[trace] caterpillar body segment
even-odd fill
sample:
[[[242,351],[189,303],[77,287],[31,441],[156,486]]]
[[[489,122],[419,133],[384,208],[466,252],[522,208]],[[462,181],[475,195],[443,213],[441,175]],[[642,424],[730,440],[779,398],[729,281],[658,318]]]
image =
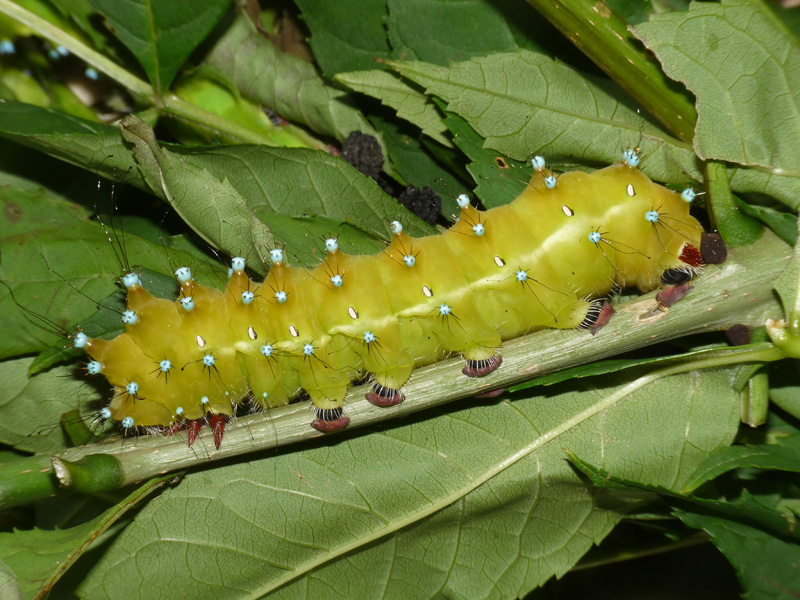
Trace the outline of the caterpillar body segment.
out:
[[[540,157],[534,158],[535,176],[513,203],[484,212],[476,209],[465,196],[459,197],[460,220],[441,235],[413,239],[394,221],[392,241],[376,256],[353,256],[340,251],[335,237],[325,240],[327,257],[312,270],[285,265],[282,249],[271,250],[272,268],[263,283],[253,282],[245,272],[245,259],[234,258],[225,292],[196,283],[187,267],[176,271],[182,292],[175,302],[152,297],[130,273],[123,279],[128,290],[128,310],[136,316],[126,323],[126,332],[111,341],[88,339],[85,345],[95,372],[101,372],[117,390],[107,411],[126,428],[160,426],[173,430],[187,424],[193,441],[201,418],[212,423],[217,446],[222,439],[225,420],[243,400],[267,408],[285,404],[304,391],[310,396],[316,413],[312,425],[323,432],[338,429],[350,422],[341,409],[351,383],[369,373],[374,384],[367,398],[381,407],[400,403],[404,398],[401,388],[415,367],[434,362],[453,352],[464,355],[466,376],[483,376],[500,367],[503,358],[496,352],[502,341],[542,328],[589,328],[594,334],[614,313],[608,302],[597,301],[615,287],[634,287],[645,293],[662,285],[662,273],[692,273],[698,266],[702,227],[689,213],[688,197],[655,184],[634,167],[639,155],[629,150],[624,162],[590,174],[575,171],[555,177]],[[664,280],[666,298],[679,298],[689,284],[672,277]]]

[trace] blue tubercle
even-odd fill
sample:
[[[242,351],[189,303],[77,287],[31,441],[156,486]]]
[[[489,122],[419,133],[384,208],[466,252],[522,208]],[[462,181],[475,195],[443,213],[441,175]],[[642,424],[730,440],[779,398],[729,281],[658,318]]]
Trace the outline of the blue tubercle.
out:
[[[409,267],[413,267],[415,263],[415,257],[412,255],[405,255],[403,258],[405,264]]]
[[[640,163],[641,157],[637,149],[627,148],[623,153],[623,159],[629,166],[633,167],[637,167]]]
[[[128,289],[130,289],[141,284],[141,282],[138,273],[133,272],[124,274],[122,278],[123,285]]]
[[[134,426],[134,421],[132,417],[129,416],[122,419],[121,423],[124,429],[129,429]]]
[[[403,227],[402,225],[399,221],[395,220],[396,221],[392,221],[390,225],[391,229],[394,234],[398,235],[403,231]]]
[[[473,230],[477,237],[478,236],[482,236],[485,232],[485,228],[483,224],[482,223],[478,223],[472,227]]]
[[[287,301],[287,297],[288,297],[286,292],[281,290],[275,293],[275,297],[278,303],[284,303]]]
[[[187,282],[192,279],[191,270],[187,267],[180,267],[175,271],[175,275],[180,282],[183,283]]]
[[[602,239],[601,233],[594,231],[588,235],[588,239],[593,243],[595,244],[599,243]]]
[[[17,51],[13,42],[9,40],[2,40],[0,43],[0,55],[9,55],[13,54]]]
[[[90,375],[96,375],[102,372],[102,363],[97,361],[93,360],[88,363],[86,367],[87,371]]]
[[[192,296],[184,297],[179,299],[182,306],[187,312],[193,310],[195,307]]]
[[[135,325],[138,321],[138,315],[132,310],[125,310],[122,314],[122,322],[127,325]]]
[[[167,360],[169,359],[165,359],[161,361],[160,360],[159,366],[160,370],[165,373],[169,372],[172,367],[171,361]]]
[[[330,252],[334,252],[338,250],[338,240],[334,238],[329,238],[325,240],[326,251]]]
[[[79,331],[74,335],[72,343],[74,347],[80,349],[85,348],[89,340],[88,336],[84,333]]]
[[[546,161],[544,157],[536,155],[531,161],[532,167],[538,171],[542,171],[546,166]]]
[[[98,417],[103,420],[107,420],[111,418],[111,412],[109,408],[107,407],[103,407],[98,413]]]
[[[682,191],[681,195],[684,201],[690,203],[696,198],[697,194],[692,188],[687,188]]]
[[[207,397],[209,396],[202,396],[200,400],[200,401],[203,406],[207,405],[210,401],[211,400]]]
[[[270,251],[270,259],[273,264],[279,264],[283,262],[284,258],[284,254],[283,250],[279,248],[275,248]]]
[[[341,287],[343,283],[343,279],[341,275],[338,274],[331,277],[330,280],[334,287]]]
[[[205,354],[203,358],[203,362],[204,366],[209,367],[214,366],[215,362],[215,357],[211,354]]]
[[[368,330],[364,332],[363,337],[364,342],[368,344],[373,342],[376,340],[376,336],[373,332]]]
[[[244,271],[246,264],[246,260],[241,257],[232,257],[231,268],[236,272],[240,272]]]
[[[90,67],[87,67],[84,72],[86,77],[91,80],[96,81],[98,80],[100,76],[99,72],[95,69]]]
[[[138,383],[134,382],[130,382],[130,383],[126,385],[126,390],[128,394],[132,395],[136,395],[138,391],[139,388]]]
[[[545,177],[545,185],[548,189],[552,189],[556,186],[557,182],[557,180],[555,176],[551,174]]]
[[[456,199],[458,206],[463,209],[470,206],[470,202],[469,197],[465,194],[460,194]]]
[[[449,305],[445,304],[441,304],[439,308],[439,312],[441,316],[446,316],[450,314],[451,314],[451,308]]]
[[[243,304],[247,305],[248,304],[252,303],[252,300],[253,302],[255,296],[253,292],[249,291],[244,291],[241,295]]]
[[[305,344],[303,347],[303,352],[305,356],[311,356],[314,354],[314,350],[315,350],[312,344]]]
[[[184,411],[183,407],[179,406],[178,406],[175,411],[175,413],[178,417],[179,416],[183,415]]]
[[[647,222],[655,223],[659,221],[659,214],[657,211],[651,210],[652,211],[647,211],[645,215],[645,220],[649,221]]]
[[[519,270],[515,275],[518,282],[523,282],[527,280],[528,276],[527,272],[523,270]]]
[[[272,355],[273,351],[273,347],[269,344],[266,344],[262,346],[260,350],[263,355],[268,358]]]

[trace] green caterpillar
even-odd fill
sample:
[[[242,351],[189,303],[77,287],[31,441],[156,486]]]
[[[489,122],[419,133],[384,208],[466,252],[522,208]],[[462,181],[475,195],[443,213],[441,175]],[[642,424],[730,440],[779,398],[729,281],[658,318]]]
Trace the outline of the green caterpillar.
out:
[[[79,332],[72,342],[93,357],[86,367],[91,374],[103,374],[116,389],[115,397],[99,416],[118,420],[126,430],[140,427],[189,428],[190,445],[205,419],[212,427],[219,448],[226,420],[241,402],[248,400],[266,408],[284,405],[304,391],[311,397],[315,413],[312,426],[323,432],[348,426],[342,400],[353,381],[368,373],[375,380],[367,398],[375,405],[390,406],[404,401],[402,387],[413,369],[455,352],[464,355],[466,376],[484,376],[501,366],[500,342],[542,328],[592,328],[595,332],[614,312],[602,299],[613,287],[632,287],[646,293],[665,283],[662,301],[669,304],[685,293],[692,272],[704,263],[700,253],[702,226],[688,213],[693,190],[675,193],[651,181],[637,169],[638,152],[627,150],[622,163],[592,173],[570,172],[556,178],[540,156],[532,161],[537,172],[521,195],[506,206],[480,212],[461,195],[459,220],[443,234],[412,239],[397,221],[393,222],[394,240],[376,256],[355,256],[342,253],[335,238],[326,239],[327,258],[313,270],[286,266],[282,249],[271,250],[272,267],[264,283],[253,282],[245,272],[245,259],[234,258],[225,292],[198,284],[186,266],[175,271],[182,290],[175,302],[154,297],[142,287],[137,272],[124,273],[128,310],[122,315],[127,331],[109,341],[92,339]]]

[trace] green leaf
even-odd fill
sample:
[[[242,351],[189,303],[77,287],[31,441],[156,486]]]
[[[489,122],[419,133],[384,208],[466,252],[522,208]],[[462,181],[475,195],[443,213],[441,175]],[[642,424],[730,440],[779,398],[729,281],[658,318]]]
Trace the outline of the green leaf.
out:
[[[446,65],[449,60],[459,60],[495,52],[516,50],[520,47],[537,48],[536,39],[546,25],[523,0],[507,0],[500,4],[478,0],[461,1],[456,5],[435,0],[390,1],[382,0],[338,0],[334,2],[323,0],[297,0],[312,36],[309,42],[325,76],[330,77],[340,73],[374,69],[375,59],[418,59]]]
[[[795,245],[793,254],[787,267],[775,283],[775,290],[780,298],[784,309],[784,319],[769,319],[766,323],[767,331],[772,341],[790,358],[800,358],[800,240]],[[797,225],[800,229],[800,219]]]
[[[483,139],[461,118],[448,112],[444,122],[452,133],[454,141],[458,148],[468,156],[471,162],[466,167],[477,185],[474,192],[487,209],[507,204],[523,192],[534,172],[529,164],[499,156],[497,152],[483,147]]]
[[[24,600],[25,598],[21,589],[12,570],[1,561],[0,562],[0,594],[8,600]]]
[[[166,91],[180,68],[195,49],[211,31],[228,9],[232,0],[184,0],[179,3],[148,0],[129,0],[125,2],[114,0],[91,0],[92,4],[106,20],[110,30],[131,52],[143,67],[152,85],[159,94]]]
[[[83,555],[97,538],[130,510],[164,484],[170,478],[158,478],[142,485],[118,504],[101,515],[78,526],[65,530],[48,530],[36,529],[11,533],[0,533],[0,560],[14,573],[17,582],[26,597],[45,597],[53,586],[75,561]]]
[[[123,142],[116,127],[88,121],[55,111],[9,100],[0,103],[0,136],[73,164],[112,178],[118,173],[126,173],[127,182],[146,189],[146,184],[134,168],[135,162],[132,152]]]
[[[394,58],[409,60],[419,60],[445,65],[451,60],[461,60],[498,52],[519,50],[513,24],[522,24],[536,20],[537,15],[524,1],[510,0],[498,4],[481,0],[463,0],[456,5],[435,0],[387,0],[389,15],[386,24]]]
[[[685,489],[694,490],[707,481],[709,481],[730,470],[746,467],[765,469],[774,469],[792,472],[800,472],[800,434],[780,439],[775,444],[736,446],[723,449],[711,454],[695,473]]]
[[[394,120],[387,120],[374,116],[371,120],[383,135],[389,155],[397,173],[405,183],[413,185],[420,189],[427,187],[432,188],[442,199],[441,215],[446,219],[452,220],[459,211],[455,198],[472,187],[468,175],[460,165],[437,160],[437,156],[431,153],[431,145],[422,143],[415,128],[408,126],[401,126]],[[453,151],[448,155],[460,160],[460,153]],[[433,142],[434,148],[439,149]]]
[[[358,109],[353,107],[351,99],[342,91],[326,85],[312,66],[296,56],[280,52],[259,34],[246,16],[239,14],[232,24],[216,42],[205,59],[208,63],[229,75],[243,96],[278,113],[283,118],[306,125],[316,132],[344,141],[353,130],[373,135],[377,135]]]
[[[0,358],[32,353],[56,345],[62,347],[68,342],[56,330],[71,329],[62,333],[71,335],[73,324],[84,321],[86,334],[98,337],[119,332],[121,325],[117,311],[122,309],[120,298],[114,295],[118,290],[115,280],[124,268],[137,266],[168,276],[169,281],[174,282],[170,259],[186,265],[196,261],[207,263],[205,256],[196,250],[188,252],[170,248],[167,240],[147,241],[129,233],[122,235],[127,257],[120,257],[118,248],[109,242],[106,228],[99,223],[89,221],[83,209],[76,205],[50,198],[41,191],[29,192],[0,186],[0,203],[7,218],[0,221],[0,278],[14,291],[13,299],[7,287],[0,285],[0,311],[9,318],[4,323],[5,335],[0,338]],[[87,320],[98,312],[98,301],[111,317],[110,321],[97,320],[94,327]],[[33,313],[26,318],[21,307]],[[153,277],[146,276],[147,284],[153,284]],[[214,267],[207,267],[206,272],[214,273]],[[46,318],[46,323],[34,315]]]
[[[419,127],[425,135],[447,147],[452,147],[452,143],[446,136],[447,129],[439,112],[426,96],[413,87],[403,81],[398,75],[384,71],[370,70],[357,72],[343,73],[336,75],[335,79],[354,90],[368,95],[378,99],[385,105],[394,109],[399,117]]]
[[[274,248],[275,242],[270,231],[248,208],[245,201],[226,180],[219,180],[206,171],[184,161],[158,145],[152,128],[140,120],[128,115],[121,124],[124,139],[132,144],[139,169],[153,192],[170,203],[179,215],[207,242],[233,256],[252,256],[257,271],[266,272],[268,264],[263,248]]]
[[[730,502],[724,500],[710,499],[675,492],[662,486],[647,484],[617,476],[613,476],[605,469],[599,468],[580,458],[574,452],[568,452],[570,460],[595,486],[619,492],[655,494],[671,506],[724,517],[736,522],[753,524],[770,532],[775,535],[800,539],[800,533],[795,528],[794,517],[790,510],[775,506],[773,502],[768,503],[744,490],[736,501]]]
[[[759,222],[740,211],[736,205],[733,194],[731,192],[727,169],[724,163],[713,160],[705,162],[706,172],[706,188],[713,217],[713,225],[723,237],[727,246],[732,247],[744,246],[752,243],[761,235],[763,228]]]
[[[63,16],[68,19],[90,40],[93,47],[101,51],[108,56],[119,58],[121,46],[114,41],[106,29],[97,26],[96,12],[92,5],[90,0],[49,0],[52,5],[56,7]]]
[[[764,223],[784,241],[788,244],[795,245],[798,237],[797,216],[790,213],[777,210],[775,208],[747,203],[737,197],[733,197],[737,208],[749,216],[758,219]]]
[[[770,399],[778,406],[794,417],[800,420],[800,383],[797,378],[797,373],[800,372],[800,360],[794,359],[787,359],[772,366],[770,377]]]
[[[658,58],[668,76],[685,84],[697,97],[698,120],[696,129],[695,146],[701,158],[723,160],[756,167],[795,178],[800,177],[800,122],[792,117],[800,100],[800,50],[795,39],[789,38],[770,12],[761,3],[747,0],[725,0],[721,3],[693,3],[688,12],[674,12],[654,16],[650,22],[636,27],[635,33]]]
[[[264,144],[281,147],[304,147],[303,140],[297,137],[295,127],[274,125],[259,105],[243,98],[224,74],[205,64],[180,77],[173,87],[173,91],[177,96],[186,101],[260,135]],[[241,142],[236,135],[229,135],[227,131],[194,122],[187,122],[181,118],[168,121],[170,130],[180,143],[196,145]]]
[[[522,596],[554,575],[562,575],[594,543],[598,543],[621,517],[620,506],[602,506],[562,457],[565,446],[614,471],[677,489],[711,450],[729,444],[738,426],[738,405],[726,385],[725,372],[710,372],[667,378],[627,395],[625,385],[596,388],[576,382],[552,394],[448,411],[438,418],[421,420],[294,453],[273,456],[219,470],[196,473],[146,506],[87,575],[78,595],[87,598],[130,597],[133,581],[144,571],[157,581],[177,573],[198,573],[181,580],[187,596],[231,598],[244,594],[258,596],[280,589],[279,595],[328,595],[333,581],[346,596],[364,598],[407,598],[410,580],[421,597],[433,597],[442,588],[464,598],[483,598],[497,590],[500,597]]]
[[[658,357],[645,357],[605,360],[592,363],[557,372],[510,387],[510,391],[517,391],[531,387],[552,385],[575,378],[592,377],[616,372],[635,367],[646,367],[650,370],[669,367],[694,362],[699,365],[701,361],[713,359],[739,352],[746,353],[761,351],[771,348],[770,344],[759,343],[742,346],[735,350],[728,348],[703,348],[678,355]]]
[[[59,424],[61,413],[77,410],[89,421],[104,397],[95,389],[74,376],[78,369],[76,365],[57,367],[42,375],[29,379],[29,370],[32,358],[0,361],[0,407],[3,417],[0,427],[0,442],[26,452],[55,452],[63,450],[70,445]]]
[[[517,160],[526,160],[536,154],[543,154],[551,162],[577,161],[591,165],[616,163],[625,147],[640,146],[645,157],[640,167],[649,177],[662,182],[686,185],[692,179],[699,181],[703,178],[702,166],[690,146],[666,134],[656,126],[648,122],[629,97],[608,81],[583,74],[543,55],[521,51],[517,53],[500,54],[453,64],[448,68],[423,63],[388,61],[389,66],[447,102],[447,110],[461,116],[485,141],[485,145]],[[731,188],[741,193],[758,193],[774,196],[791,208],[800,206],[800,188],[797,178],[757,169],[731,168],[729,174]]]
[[[733,565],[737,573],[748,600],[797,600],[796,590],[800,589],[800,546],[797,542],[778,538],[750,525],[736,522],[713,515],[702,514],[684,510],[674,510],[674,514],[690,527],[704,530],[711,536],[711,540]]]
[[[385,20],[388,14],[385,0],[338,0],[334,2],[327,0],[297,0],[296,4],[300,7],[303,18],[312,34],[309,43],[324,75],[331,79],[335,74],[347,71],[366,70],[374,68],[376,58],[391,58],[393,54],[387,36]],[[358,18],[353,18],[353,14],[358,14]]]
[[[166,149],[158,145],[149,126],[129,118],[122,122],[129,139],[134,142],[139,166],[154,193],[168,200],[185,221],[209,242],[232,256],[250,256],[254,270],[265,274],[269,263],[264,253],[281,242],[286,245],[290,262],[308,266],[321,262],[322,239],[330,235],[342,232],[342,249],[346,251],[377,251],[380,247],[375,238],[390,239],[389,217],[401,218],[411,234],[432,232],[433,228],[408,212],[385,194],[372,182],[342,160],[325,153],[302,149],[280,149],[245,145],[194,150]]]
[[[639,145],[647,159],[643,163],[643,170],[658,180],[679,183],[687,182],[687,172],[701,179],[695,157],[689,146],[665,134],[654,126],[643,122],[642,115],[630,107],[631,101],[612,82],[580,73],[543,55],[526,51],[514,53],[496,54],[453,64],[448,68],[420,62],[388,61],[389,66],[447,103],[447,110],[460,116],[485,140],[484,145],[517,160],[527,160],[535,154],[544,154],[550,162],[566,158],[591,164],[618,162],[625,147]]]

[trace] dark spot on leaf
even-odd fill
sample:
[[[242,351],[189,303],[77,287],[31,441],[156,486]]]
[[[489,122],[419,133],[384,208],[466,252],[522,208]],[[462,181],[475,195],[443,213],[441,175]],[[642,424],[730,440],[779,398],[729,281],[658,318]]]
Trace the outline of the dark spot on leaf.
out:
[[[509,167],[507,163],[503,157],[496,157],[495,160],[497,166],[501,169],[508,169]]]
[[[7,221],[12,224],[16,224],[21,220],[23,213],[22,209],[20,205],[14,202],[8,202],[4,207],[4,216]]]

